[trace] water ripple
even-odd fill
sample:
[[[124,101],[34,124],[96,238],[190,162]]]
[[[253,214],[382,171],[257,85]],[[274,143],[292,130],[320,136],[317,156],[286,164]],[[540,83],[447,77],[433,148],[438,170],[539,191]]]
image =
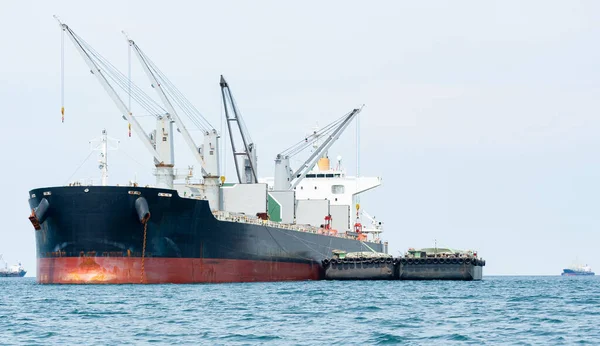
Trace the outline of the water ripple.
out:
[[[600,339],[600,330],[597,326],[600,314],[600,278],[526,277],[487,277],[482,282],[340,282],[322,281],[203,285],[147,285],[89,286],[67,285],[55,286],[37,285],[33,279],[0,278],[0,329],[3,335],[2,344],[89,344],[94,345],[117,344],[194,344],[229,345],[248,344],[287,345],[358,344],[474,344],[479,345],[502,344],[538,344],[542,345],[597,344]]]

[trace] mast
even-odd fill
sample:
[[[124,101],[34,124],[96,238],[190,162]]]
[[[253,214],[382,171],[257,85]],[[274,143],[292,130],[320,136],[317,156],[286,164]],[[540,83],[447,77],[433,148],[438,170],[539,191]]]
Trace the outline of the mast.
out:
[[[99,168],[101,171],[101,186],[108,186],[108,150],[116,150],[118,146],[119,141],[113,138],[108,137],[106,129],[102,129],[102,135],[98,138],[91,140],[90,143],[92,147],[91,149],[95,151],[100,151],[99,158]]]

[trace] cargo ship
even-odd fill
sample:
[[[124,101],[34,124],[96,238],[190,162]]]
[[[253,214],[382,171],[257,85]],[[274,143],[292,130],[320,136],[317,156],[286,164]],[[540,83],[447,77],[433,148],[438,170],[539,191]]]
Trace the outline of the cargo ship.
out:
[[[221,173],[220,135],[173,86],[132,40],[127,37],[128,46],[138,57],[163,105],[156,103],[102,57],[65,24],[59,21],[61,29],[71,40],[100,83],[153,157],[155,166],[156,184],[141,186],[136,180],[122,186],[108,185],[108,153],[111,141],[106,132],[96,141],[100,156],[101,183],[97,185],[86,181],[75,181],[66,186],[42,187],[29,190],[30,220],[35,230],[37,257],[37,282],[42,284],[69,283],[206,283],[305,280],[323,279],[322,260],[337,249],[355,253],[369,249],[386,253],[388,244],[380,239],[381,229],[362,227],[362,215],[367,215],[358,202],[358,195],[381,185],[380,177],[347,177],[339,156],[336,168],[331,166],[327,151],[363,108],[356,108],[320,130],[316,129],[276,157],[274,178],[259,179],[256,167],[256,147],[247,130],[228,84],[221,75],[220,84],[224,110],[238,181],[230,184]],[[181,133],[201,168],[201,178],[196,180],[192,166],[181,175],[174,168],[173,134]],[[128,96],[146,108],[143,114],[155,114],[157,128],[147,135],[123,99],[123,90],[130,90]],[[198,126],[203,125],[204,142],[199,147],[181,119],[183,113]],[[295,170],[291,168],[290,159],[307,148],[312,148],[310,156]],[[64,104],[60,111],[64,122]]]
[[[0,277],[23,277],[25,276],[27,272],[23,267],[20,262],[16,265],[8,266],[8,263],[4,262],[2,258],[2,255],[0,255],[0,261],[2,261],[5,263],[4,268],[0,268]]]
[[[568,268],[563,269],[562,276],[594,276],[595,274],[592,270],[588,265],[575,265]]]

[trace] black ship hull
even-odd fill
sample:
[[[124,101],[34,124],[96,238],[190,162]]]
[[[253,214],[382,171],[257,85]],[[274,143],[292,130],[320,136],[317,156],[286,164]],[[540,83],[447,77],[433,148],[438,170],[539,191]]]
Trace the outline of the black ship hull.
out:
[[[361,251],[366,247],[358,240],[277,227],[267,222],[241,222],[237,220],[218,220],[211,212],[207,201],[179,197],[176,191],[153,188],[98,186],[74,186],[41,188],[30,191],[29,205],[32,211],[30,219],[35,228],[38,272],[36,280],[40,283],[184,283],[313,280],[324,278],[321,260],[330,255],[332,250]],[[366,243],[375,250],[384,252],[382,243]]]

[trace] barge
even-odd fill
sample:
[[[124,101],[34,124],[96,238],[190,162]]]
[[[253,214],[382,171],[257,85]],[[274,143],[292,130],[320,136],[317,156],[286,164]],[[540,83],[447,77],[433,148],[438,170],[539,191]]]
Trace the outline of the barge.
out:
[[[399,258],[396,277],[400,280],[462,280],[466,281],[477,280],[482,280],[482,272],[485,265],[485,260],[478,258],[477,253],[472,251],[464,251],[435,247],[437,248],[409,249],[405,255]]]
[[[353,252],[349,253],[337,250],[331,258],[327,258],[322,261],[322,265],[324,269],[326,280],[390,280],[394,279],[395,267],[397,263],[393,256],[385,253],[375,252]]]

